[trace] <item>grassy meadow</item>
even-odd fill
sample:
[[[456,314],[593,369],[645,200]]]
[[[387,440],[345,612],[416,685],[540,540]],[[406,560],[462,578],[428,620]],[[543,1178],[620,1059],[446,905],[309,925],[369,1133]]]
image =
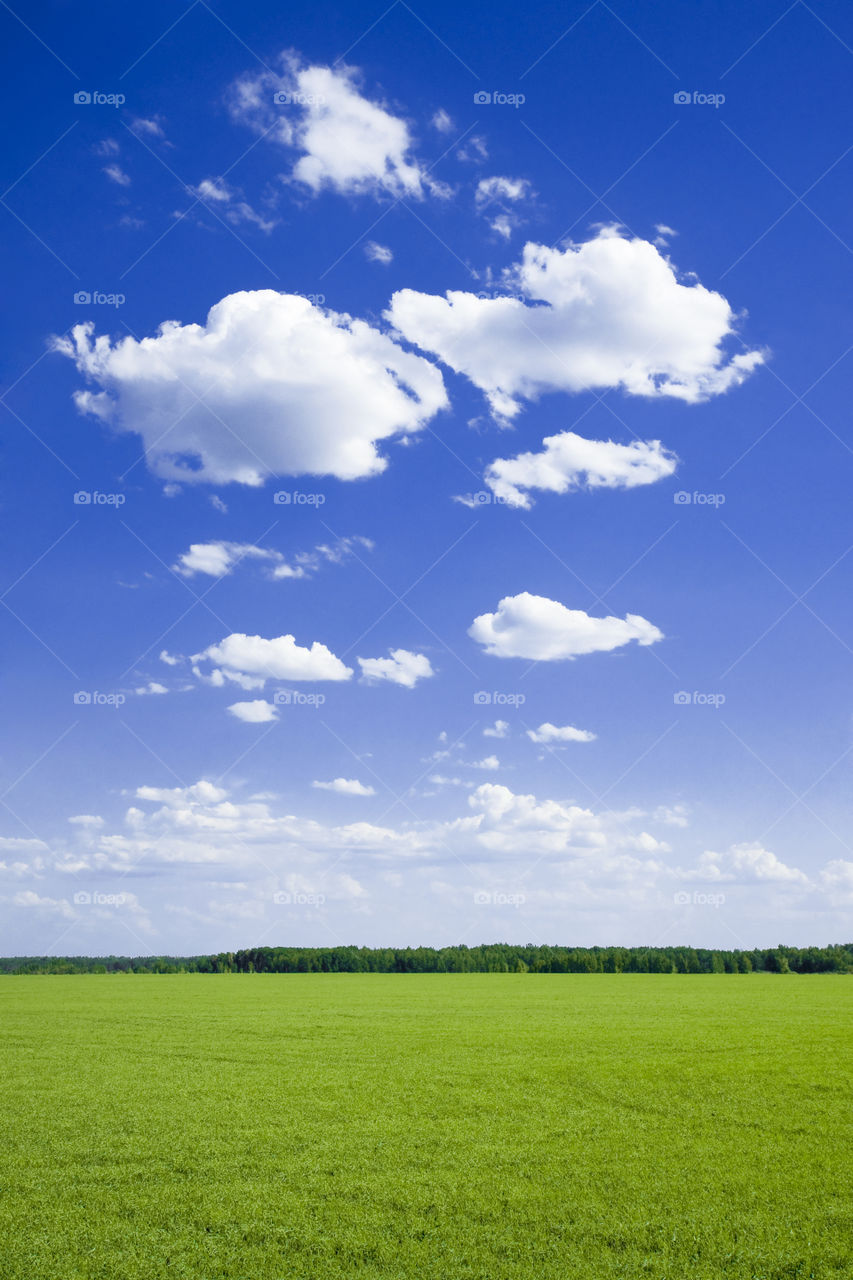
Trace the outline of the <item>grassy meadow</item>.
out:
[[[838,976],[472,975],[341,975],[10,977],[0,981],[0,1264],[2,1280],[160,1280],[181,1276],[199,1280],[582,1280],[646,1276],[651,1280],[851,1280],[853,1264],[853,981]]]

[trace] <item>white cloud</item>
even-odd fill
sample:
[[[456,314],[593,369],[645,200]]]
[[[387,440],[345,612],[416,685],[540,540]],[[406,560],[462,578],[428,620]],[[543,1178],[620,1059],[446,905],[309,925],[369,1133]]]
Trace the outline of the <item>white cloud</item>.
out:
[[[83,828],[96,829],[103,827],[104,823],[104,818],[98,815],[84,814],[70,816],[67,821],[73,825]]]
[[[709,851],[702,854],[696,872],[691,874],[689,878],[696,878],[712,881],[767,881],[805,884],[809,879],[803,872],[784,863],[772,852],[755,843],[744,843],[731,846],[724,854]]]
[[[545,722],[534,730],[527,730],[527,737],[535,743],[549,745],[554,743],[577,742],[592,742],[597,738],[594,733],[576,728],[572,726],[556,726],[549,722]]]
[[[358,780],[339,777],[331,781],[313,781],[311,785],[315,788],[352,796],[368,797],[377,794],[372,786],[364,784]]]
[[[235,633],[193,656],[194,670],[199,677],[220,685],[226,678],[245,688],[263,688],[266,680],[295,681],[346,681],[354,673],[324,645],[316,641],[309,647],[300,647],[292,634],[271,638]],[[206,661],[213,664],[213,669],[205,675],[200,666]]]
[[[264,699],[239,702],[229,705],[227,709],[234,717],[246,723],[256,724],[271,722],[278,719],[278,713],[275,707]]]
[[[292,169],[292,179],[316,193],[328,188],[343,194],[421,198],[426,192],[443,193],[439,184],[433,182],[412,154],[413,141],[407,124],[380,102],[365,97],[359,90],[356,70],[343,66],[337,69],[318,65],[301,67],[293,55],[283,54],[281,75],[269,72],[243,77],[231,90],[231,110],[234,117],[263,133],[272,128],[271,138],[302,153]]]
[[[125,187],[131,185],[131,180],[127,173],[122,170],[120,166],[115,164],[104,167],[104,172],[115,184]]]
[[[163,695],[168,693],[167,687],[158,682],[151,680],[146,685],[135,688],[135,692],[138,696],[157,695]]]
[[[494,726],[483,728],[483,735],[490,738],[503,739],[507,737],[509,733],[509,723],[503,720],[497,719]]]
[[[475,201],[479,209],[490,203],[507,201],[514,203],[526,198],[530,192],[530,183],[525,179],[516,179],[500,176],[494,176],[479,180],[475,193]]]
[[[164,138],[164,132],[157,118],[150,119],[142,118],[136,118],[132,120],[130,127],[133,132],[159,138]]]
[[[454,127],[453,120],[444,108],[440,108],[434,114],[431,121],[432,126],[440,133],[448,133],[452,131]]]
[[[74,396],[78,409],[142,436],[149,465],[161,477],[173,481],[261,485],[269,475],[328,474],[347,481],[380,473],[387,466],[376,445],[387,439],[416,432],[448,403],[441,374],[428,360],[404,351],[392,339],[361,320],[326,311],[299,296],[260,290],[228,295],[210,310],[205,325],[166,322],[152,339],[95,337],[92,322],[75,326],[70,339],[55,339],[54,349],[74,359],[79,371],[101,390],[80,392]]]
[[[270,564],[269,576],[274,580],[307,578],[324,563],[340,564],[359,547],[370,551],[374,544],[368,539],[359,536],[338,538],[334,543],[318,545],[313,551],[297,553],[289,564],[282,553],[254,545],[225,541],[192,544],[172,568],[186,578],[200,573],[214,578],[229,575],[242,560],[260,560]]]
[[[540,661],[572,659],[580,655],[613,650],[635,640],[644,647],[664,638],[662,632],[641,616],[629,614],[623,619],[616,617],[595,618],[580,610],[571,610],[561,603],[548,598],[524,592],[500,601],[496,612],[479,615],[468,630],[468,635],[483,646],[489,654],[499,657],[516,657]]]
[[[509,214],[500,214],[490,223],[491,229],[501,236],[504,240],[509,240],[517,223]]]
[[[428,657],[399,648],[390,650],[390,657],[369,659],[357,658],[362,672],[362,679],[369,683],[387,681],[413,689],[419,680],[433,676],[435,674]]]
[[[496,755],[489,755],[479,761],[467,763],[467,767],[481,770],[494,771],[500,767],[500,761]]]
[[[374,241],[368,241],[364,247],[365,255],[369,261],[377,262],[383,265],[387,265],[391,263],[393,259],[393,253],[390,248]]]
[[[208,206],[220,206],[224,218],[234,226],[244,221],[253,224],[266,234],[270,233],[278,223],[273,219],[266,219],[255,211],[250,204],[240,197],[239,193],[230,188],[223,178],[205,178],[195,187],[189,187],[187,191]]]
[[[571,244],[563,251],[528,242],[520,263],[506,274],[520,297],[487,297],[451,290],[444,298],[407,289],[394,294],[386,316],[406,338],[472,380],[486,395],[496,418],[509,420],[519,412],[522,400],[534,400],[547,391],[573,392],[615,386],[630,394],[698,402],[740,383],[764,358],[756,350],[729,357],[722,345],[734,331],[736,317],[726,299],[697,282],[681,283],[672,265],[652,243],[607,228],[584,244]]]
[[[532,502],[526,490],[534,489],[562,494],[580,489],[615,488],[631,488],[652,483],[673,474],[678,460],[657,441],[634,441],[626,445],[584,438],[571,431],[544,438],[542,451],[523,453],[513,458],[494,460],[486,470],[485,482],[498,498],[514,506],[530,509]]]

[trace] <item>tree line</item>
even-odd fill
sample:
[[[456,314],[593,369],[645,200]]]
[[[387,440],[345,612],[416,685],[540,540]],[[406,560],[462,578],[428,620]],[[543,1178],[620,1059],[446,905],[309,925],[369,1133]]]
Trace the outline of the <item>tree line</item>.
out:
[[[187,957],[161,956],[132,957],[120,956],[14,957],[0,958],[0,975],[235,973],[593,973],[738,974],[768,972],[780,974],[853,973],[853,944],[798,948],[785,946],[748,950],[719,950],[687,947],[575,947],[536,945],[488,944],[469,948],[465,946],[400,948],[375,948],[348,946],[321,948],[293,947],[263,947]]]

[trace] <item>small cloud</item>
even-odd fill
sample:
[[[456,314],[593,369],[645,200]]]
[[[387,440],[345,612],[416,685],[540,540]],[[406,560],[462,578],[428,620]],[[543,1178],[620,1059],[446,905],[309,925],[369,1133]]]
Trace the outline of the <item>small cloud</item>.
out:
[[[508,722],[498,719],[493,726],[484,728],[483,732],[483,736],[499,739],[503,739],[507,737],[509,732],[509,726]]]
[[[159,660],[165,664],[174,667],[180,665],[182,659],[177,656],[171,655],[164,649],[159,656]]]
[[[534,730],[527,730],[527,737],[536,744],[546,744],[572,742],[592,742],[597,738],[594,733],[576,728],[572,726],[556,726],[549,722],[545,722]]]
[[[163,139],[165,137],[164,132],[157,118],[134,118],[131,122],[130,128],[136,134]]]
[[[126,187],[131,184],[131,178],[116,164],[105,166],[104,172],[110,180],[121,186]]]
[[[118,143],[115,139],[107,138],[98,142],[94,147],[95,153],[104,157],[115,156],[119,154],[120,148]]]
[[[457,148],[456,155],[459,160],[464,162],[481,163],[488,159],[488,151],[484,138],[476,135],[468,138],[465,146]]]
[[[489,771],[497,770],[500,766],[500,761],[496,755],[490,755],[477,762],[469,762],[466,767]]]
[[[387,681],[409,688],[414,688],[419,680],[433,676],[435,673],[428,658],[424,655],[411,652],[404,649],[392,649],[389,658],[357,659],[362,671],[362,679],[368,683]]]
[[[274,706],[262,699],[240,702],[230,705],[227,709],[234,717],[246,723],[257,724],[270,722],[278,719],[278,712]]]
[[[330,781],[313,781],[311,785],[314,788],[352,796],[368,797],[376,794],[374,788],[355,779],[347,779],[340,777]]]
[[[214,509],[223,514],[227,514],[228,510],[228,505],[217,495],[215,494],[210,496],[210,502]]]
[[[86,814],[81,814],[69,817],[68,822],[73,825],[90,829],[98,829],[104,826],[104,820],[101,816]]]
[[[450,133],[454,127],[453,120],[444,108],[440,108],[434,114],[431,121],[431,125],[439,132],[445,134]]]
[[[390,264],[393,259],[393,253],[391,249],[374,241],[369,241],[364,247],[365,256],[371,261],[386,265]]]
[[[147,685],[135,689],[135,693],[140,696],[149,695],[159,695],[168,693],[167,687],[155,681],[149,681]]]

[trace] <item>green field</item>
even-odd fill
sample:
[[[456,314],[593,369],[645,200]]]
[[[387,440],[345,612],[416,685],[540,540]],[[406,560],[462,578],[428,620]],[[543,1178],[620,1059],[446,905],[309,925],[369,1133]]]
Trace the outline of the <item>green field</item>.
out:
[[[767,1280],[853,1276],[853,980],[833,976],[417,975],[25,977],[0,980],[0,1275],[3,1280],[158,1280],[162,1277],[360,1280],[595,1280],[599,1277]]]

